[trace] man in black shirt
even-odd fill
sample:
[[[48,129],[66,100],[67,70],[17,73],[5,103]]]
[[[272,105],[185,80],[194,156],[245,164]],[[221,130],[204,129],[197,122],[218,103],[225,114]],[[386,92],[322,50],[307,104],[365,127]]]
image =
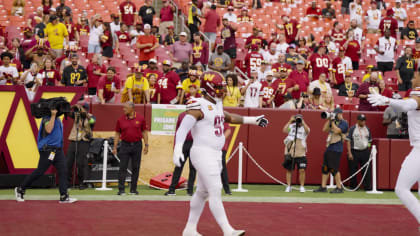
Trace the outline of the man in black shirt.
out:
[[[326,1],[326,8],[322,9],[322,16],[325,18],[331,19],[336,18],[335,10],[331,7],[331,3],[330,1]]]
[[[398,83],[398,87],[399,91],[406,91],[411,88],[411,81],[414,77],[415,67],[414,69],[415,64],[415,60],[412,57],[412,48],[410,47],[406,47],[404,52],[405,52],[403,56],[398,59],[396,64],[395,69],[397,73]]]
[[[353,97],[358,89],[359,87],[360,86],[356,83],[353,83],[352,79],[351,74],[350,72],[346,72],[345,77],[345,82],[340,85],[338,95],[340,96]]]
[[[72,54],[71,57],[71,62],[72,64],[64,68],[62,77],[61,84],[67,86],[83,86],[88,81],[87,74],[87,73],[84,67],[78,64],[78,62],[79,58],[77,54]]]
[[[403,28],[401,34],[401,39],[406,40],[415,40],[418,36],[417,30],[416,30],[414,21],[410,20],[407,25],[407,27]]]
[[[156,13],[151,3],[151,0],[146,0],[145,5],[143,5],[140,9],[138,14],[142,21],[143,25],[148,24],[152,26],[153,26],[153,17]]]

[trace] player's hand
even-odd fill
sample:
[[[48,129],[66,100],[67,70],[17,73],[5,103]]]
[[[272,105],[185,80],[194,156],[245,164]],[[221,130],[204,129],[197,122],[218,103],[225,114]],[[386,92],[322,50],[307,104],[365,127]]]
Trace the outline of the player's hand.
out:
[[[389,98],[376,93],[374,94],[369,94],[367,99],[372,105],[373,106],[381,106],[388,105],[390,101],[390,99]]]
[[[258,126],[263,127],[267,127],[268,123],[269,123],[267,119],[266,119],[264,115],[260,115],[262,116],[258,116],[256,120]]]
[[[174,163],[177,167],[181,167],[181,163],[185,161],[184,155],[182,151],[182,146],[184,145],[180,144],[176,144],[178,145],[175,145],[173,157],[173,161]]]

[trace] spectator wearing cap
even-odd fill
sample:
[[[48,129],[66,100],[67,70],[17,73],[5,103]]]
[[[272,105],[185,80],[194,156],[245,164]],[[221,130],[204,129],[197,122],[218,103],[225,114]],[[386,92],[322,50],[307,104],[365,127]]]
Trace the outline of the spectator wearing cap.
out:
[[[91,59],[86,68],[87,73],[88,77],[88,95],[96,95],[97,93],[97,88],[98,82],[101,77],[106,75],[107,71],[106,66],[102,64],[102,59],[100,54],[94,54]]]
[[[79,59],[78,55],[74,53],[75,54],[71,54],[71,65],[68,66],[64,68],[62,76],[61,84],[65,86],[84,86],[88,81],[87,73],[85,68],[81,65],[79,65]]]
[[[53,16],[54,15],[58,17],[57,14],[56,9],[52,7],[49,9],[49,16]],[[58,19],[60,19],[59,17]]]
[[[159,79],[158,80],[159,88],[161,96],[161,104],[174,104],[178,103],[180,99],[179,98],[181,94],[181,91],[182,87],[180,78],[177,73],[172,70],[171,69],[172,64],[170,60],[165,60],[162,62],[163,76]]]
[[[259,34],[260,30],[259,28],[255,26],[253,29],[252,35],[247,38],[245,44],[245,48],[250,49],[252,45],[256,45],[259,47],[257,48],[262,48],[263,43],[263,39]]]
[[[41,3],[43,10],[43,14],[46,15],[44,14],[49,14],[50,12],[50,10],[53,6],[53,1],[51,0],[42,0]]]
[[[381,11],[377,8],[377,2],[374,0],[372,0],[370,4],[370,8],[367,12],[365,18],[367,22],[367,33],[371,34],[372,33],[377,33],[381,21],[382,15]]]
[[[278,57],[277,62],[271,65],[271,69],[274,73],[274,76],[277,78],[281,77],[280,76],[280,72],[283,70],[288,73],[287,74],[287,75],[291,72],[293,68],[287,63],[286,64],[286,59],[285,54],[279,53]]]
[[[81,112],[76,113],[74,112],[70,112],[69,117],[73,119],[73,124],[72,128],[68,137],[70,143],[68,147],[66,156],[67,162],[68,173],[67,182],[68,187],[75,185],[76,173],[77,173],[77,176],[80,190],[83,190],[87,188],[87,183],[83,182],[88,178],[89,172],[89,168],[88,159],[87,155],[89,150],[91,140],[93,136],[93,128],[96,122],[96,117],[89,112],[89,104],[85,102],[82,106],[78,104],[74,106]],[[76,161],[77,172],[73,171],[73,166]],[[71,184],[72,176],[74,177],[73,185]]]
[[[324,72],[328,79],[329,77],[330,79],[332,73],[331,66],[331,61],[328,55],[327,54],[327,49],[325,44],[322,40],[318,45],[318,49],[308,58],[310,68],[309,73],[309,77],[311,80],[316,80],[318,79],[320,74]]]
[[[361,84],[357,91],[355,96],[359,98],[359,106],[358,110],[361,111],[378,111],[377,107],[372,106],[367,100],[368,95],[370,94],[379,93],[379,88],[377,83],[378,77],[378,72],[372,72],[369,81],[367,81]]]
[[[357,123],[350,128],[346,140],[347,142],[349,174],[351,176],[356,173],[358,169],[365,165],[369,161],[370,155],[370,149],[372,142],[372,138],[370,130],[366,125],[366,116],[363,114],[359,114],[357,117]],[[365,191],[371,190],[371,169],[369,165],[369,169],[367,171],[366,176],[364,176],[363,186]],[[354,177],[350,179],[350,187],[354,190],[357,186],[357,174]]]
[[[344,82],[344,78],[346,73],[352,71],[353,69],[352,61],[349,57],[345,55],[346,50],[344,47],[340,47],[338,57],[335,58],[332,62],[332,68],[331,85],[335,87],[336,88],[340,88],[341,86]]]
[[[348,130],[348,123],[343,116],[343,112],[341,108],[337,108],[332,112],[335,114],[328,118],[323,127],[322,131],[328,133],[327,144],[326,150],[324,154],[324,158],[322,166],[322,181],[321,186],[313,192],[327,192],[326,183],[330,173],[334,176],[337,188],[329,192],[332,193],[343,193],[340,171],[339,172],[340,165],[340,161],[343,150],[344,143],[344,139]]]
[[[307,17],[316,18],[316,19],[320,17],[322,14],[321,10],[317,5],[316,1],[312,1],[311,4],[311,6],[307,8],[306,13],[306,15]]]
[[[289,78],[287,86],[287,90],[291,93],[294,99],[299,99],[302,93],[306,93],[310,83],[309,80],[308,74],[305,70],[304,72],[305,62],[302,60],[297,60],[296,70],[294,70],[289,74]]]
[[[201,35],[198,32],[193,35],[194,42],[193,40],[192,47],[192,51],[193,49],[192,56],[192,64],[195,65],[199,64],[205,67],[207,66],[209,58],[209,45],[203,40]]]
[[[110,103],[114,103],[115,101],[115,94],[119,93],[121,88],[121,84],[120,80],[116,74],[116,69],[113,67],[109,67],[107,70],[106,75],[101,77],[98,82],[97,88],[98,94],[97,93],[98,98],[98,102],[102,104]]]
[[[351,59],[352,63],[352,69],[354,70],[358,70],[359,68],[359,63],[361,52],[361,47],[358,41],[358,40],[355,39],[354,32],[353,30],[348,30],[346,34],[346,36],[347,40],[345,42],[343,46],[346,50],[345,55],[349,57]]]
[[[253,19],[248,15],[248,11],[247,7],[243,6],[242,8],[241,6],[241,12],[239,16],[237,18],[237,22],[240,23],[252,23],[253,21]]]
[[[199,17],[201,17],[201,10],[197,7],[198,3],[198,0],[192,0],[191,6],[189,7],[188,12],[188,22],[187,20],[189,31],[190,29],[190,35],[192,35],[197,32],[199,32],[199,27],[201,23]],[[193,42],[193,38],[191,36],[190,40],[191,44]]]
[[[88,53],[101,53],[100,41],[100,37],[103,33],[104,29],[103,25],[100,19],[100,15],[96,15],[91,18],[90,25],[89,35],[88,46]]]
[[[407,27],[403,28],[401,34],[401,39],[406,40],[416,40],[416,39],[418,36],[417,30],[416,30],[414,21],[412,20],[411,20],[407,23]]]
[[[287,50],[287,52],[285,56],[286,63],[287,63],[293,68],[295,68],[298,60],[304,60],[304,58],[300,55],[297,53],[296,49],[296,45],[291,43]]]
[[[224,94],[223,101],[223,106],[226,107],[238,107],[240,103],[241,94],[240,90],[238,86],[238,79],[236,74],[228,74],[226,77],[226,93]]]
[[[400,0],[395,0],[395,7],[392,8],[392,9],[394,13],[394,17],[398,22],[398,26],[400,31],[403,29],[404,25],[404,23],[407,19],[407,13],[405,9],[401,7],[402,1]]]
[[[203,31],[205,35],[209,40],[210,44],[214,44],[217,34],[217,30],[220,26],[221,24],[221,20],[219,15],[216,11],[216,5],[212,4],[209,10],[205,13],[203,17],[205,20]]]
[[[283,109],[292,110],[298,109],[296,107],[296,105],[295,101],[290,93],[286,93],[284,96],[284,103],[279,106],[279,109]]]
[[[411,80],[414,78],[414,74],[416,70],[415,67],[416,63],[415,59],[412,58],[412,48],[408,46],[404,49],[404,55],[399,58],[398,59],[395,68],[397,74],[398,84],[398,90],[401,91],[406,91],[412,88]]]
[[[386,12],[386,17],[380,20],[379,29],[383,37],[384,35],[385,37],[385,31],[388,30],[390,31],[391,35],[393,38],[397,38],[398,25],[398,21],[394,18],[393,19],[394,12],[392,9],[388,9]]]
[[[47,37],[52,49],[53,49],[57,57],[59,57],[62,55],[64,46],[64,40],[69,43],[69,35],[66,26],[62,23],[60,23],[57,17],[57,16],[54,15],[50,17],[50,23],[48,23],[44,31],[45,37]]]
[[[223,16],[223,19],[225,19],[229,22],[237,23],[237,17],[235,13],[234,15],[234,7],[232,6],[228,6],[227,11]]]
[[[147,79],[143,74],[140,69],[137,69],[133,75],[127,78],[125,82],[124,88],[122,93],[121,100],[122,103],[131,102],[135,104],[150,104],[149,83]]]
[[[407,139],[408,137],[408,131],[407,127],[403,127],[402,124],[407,117],[403,112],[399,112],[395,111],[395,109],[391,107],[387,107],[384,112],[383,115],[383,119],[382,124],[387,127],[387,138],[396,139]],[[393,99],[403,99],[400,97],[402,96],[397,93],[393,94]]]
[[[258,77],[258,81],[262,82],[266,80],[267,74],[271,72],[271,74],[273,74],[269,66],[269,63],[267,61],[263,60],[261,62],[261,66],[260,66],[257,71],[258,73],[257,79]]]
[[[353,80],[351,76],[351,72],[347,71],[345,74],[345,76],[344,83],[341,84],[339,88],[339,92],[338,95],[341,96],[350,97],[350,98],[354,97],[357,90],[358,90],[359,86],[357,83],[353,83]]]
[[[377,71],[377,67],[376,69],[373,65],[367,65],[364,76],[363,75],[362,82],[368,81],[372,72],[375,71]],[[378,74],[378,80],[382,80],[383,78],[381,74],[379,72]]]
[[[119,17],[121,22],[126,24],[129,28],[136,25],[136,14],[137,16],[136,5],[130,0],[124,0],[119,6]]]
[[[288,16],[284,15],[280,18],[282,18],[283,23],[282,25],[276,24],[276,27],[280,29],[280,30],[284,30],[284,34],[286,38],[286,42],[289,44],[294,43],[298,40],[299,36],[299,31],[301,27],[300,23],[293,19],[290,19]]]
[[[156,13],[155,10],[152,5],[152,0],[146,0],[144,5],[139,9],[138,15],[139,19],[138,22],[142,22],[144,24],[142,25],[148,24],[151,26],[153,26],[153,18]]]
[[[375,50],[378,54],[376,60],[377,58],[377,64],[378,70],[384,73],[387,71],[391,71],[393,70],[394,62],[394,57],[397,44],[396,38],[391,36],[391,32],[389,29],[385,31],[385,35],[384,36],[379,38],[374,48]]]
[[[259,82],[257,78],[258,74],[257,71],[251,71],[249,79],[245,81],[245,85],[241,89],[241,93],[244,97],[244,107],[253,108],[262,108],[262,94],[263,96],[262,90],[262,86],[261,82]]]
[[[235,63],[235,62],[237,55],[237,50],[235,33],[237,29],[236,27],[231,24],[229,20],[224,18],[222,21],[223,27],[221,31],[221,38],[223,39],[224,51],[230,57],[231,61],[230,66],[230,70],[233,70]]]
[[[197,88],[200,88],[200,84],[199,75],[196,69],[190,69],[189,73],[189,77],[182,81],[182,89],[181,93],[180,100],[179,104],[183,104],[187,101],[186,98],[186,94],[190,92],[190,86],[193,85]],[[201,93],[201,91],[197,92],[200,93]]]
[[[43,7],[41,6],[39,6],[34,13],[30,14],[28,18],[27,19],[27,27],[28,27],[32,30],[34,29],[37,23],[35,19],[36,18],[43,18]]]
[[[315,87],[312,92],[311,96],[310,97],[311,105],[312,109],[319,110],[320,110],[322,105],[321,92],[320,88],[316,87]],[[305,94],[309,96],[309,94],[303,93],[302,92],[301,97],[305,95]]]
[[[274,81],[273,74],[273,73],[270,69],[266,74],[266,76],[262,82],[261,81],[262,87],[262,94],[263,92],[262,99],[262,106],[268,108],[275,108],[275,104],[274,100],[276,95],[276,93],[278,86],[278,82]]]
[[[172,45],[177,41],[179,41],[179,37],[174,32],[174,26],[168,26],[167,29],[167,34],[165,36],[163,44],[166,46]]]
[[[288,92],[292,93],[292,88],[288,89],[287,86],[290,80],[288,77],[288,70],[285,68],[280,68],[279,67],[278,72],[273,73],[276,78],[275,83],[277,83],[277,88],[275,92],[274,93],[275,96],[274,101],[276,107],[277,107],[284,103],[283,99],[285,94]]]
[[[336,18],[336,16],[335,9],[331,7],[332,5],[330,1],[326,1],[326,8],[322,9],[322,15],[323,17],[328,19],[332,19]]]
[[[143,65],[143,66],[142,70],[145,77],[149,78],[150,73],[151,74],[155,75],[156,79],[156,80],[162,77],[163,75],[161,71],[159,69],[157,65],[157,60],[153,58],[151,60],[150,58],[148,65]]]
[[[139,35],[137,41],[136,46],[139,50],[140,48],[139,59],[139,64],[142,65],[147,64],[150,59],[155,57],[155,49],[159,47],[159,45],[158,41],[154,35],[151,35],[151,27],[149,24],[145,24],[144,27],[144,35]]]
[[[0,57],[2,62],[2,65],[0,65],[0,85],[12,85],[17,83],[19,76],[18,69],[17,71],[16,67],[11,66],[11,63],[13,59],[13,55],[9,52],[5,52],[1,53]]]
[[[192,63],[193,59],[192,54],[193,50],[192,49],[192,45],[188,42],[187,41],[187,36],[186,32],[181,32],[180,35],[180,40],[175,42],[172,46],[171,51],[170,49],[169,55],[173,64],[174,67],[179,68],[182,62],[186,61],[184,62]]]
[[[175,8],[169,0],[163,0],[163,6],[160,11],[160,15],[159,32],[162,35],[167,35],[168,33],[168,27],[170,26],[174,26],[173,20],[174,18]]]

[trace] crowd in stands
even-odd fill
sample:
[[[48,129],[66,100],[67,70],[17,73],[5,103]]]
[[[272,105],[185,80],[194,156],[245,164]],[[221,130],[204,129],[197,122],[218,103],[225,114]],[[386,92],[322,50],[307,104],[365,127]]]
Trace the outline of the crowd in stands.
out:
[[[365,111],[385,110],[385,108],[372,107],[367,101],[368,94],[376,92],[391,97],[398,93],[407,96],[411,89],[411,80],[419,75],[420,45],[417,29],[420,20],[409,11],[420,7],[414,2],[403,3],[399,0],[362,2],[361,0],[336,2],[324,1],[303,2],[303,1],[222,0],[218,2],[197,0],[191,2],[162,0],[162,9],[155,9],[152,0],[139,1],[127,0],[118,3],[118,8],[106,15],[96,13],[90,17],[86,11],[75,14],[65,1],[44,0],[29,13],[25,7],[25,0],[14,0],[9,13],[14,16],[24,16],[26,24],[17,35],[11,26],[0,28],[1,53],[0,85],[24,85],[30,100],[40,86],[83,86],[87,88],[85,98],[101,104],[131,101],[138,103],[183,104],[191,97],[200,97],[200,75],[207,70],[217,71],[225,76],[227,86],[223,104],[227,106],[261,107],[287,109],[319,109],[331,111],[340,104],[344,109],[357,109]],[[262,21],[256,13],[276,6],[307,6],[305,14],[283,14],[265,28],[261,27]],[[174,20],[177,15],[177,9],[184,9],[185,25],[177,34]],[[302,27],[310,21],[313,26],[322,25],[323,32]],[[252,29],[252,34],[243,28]]]

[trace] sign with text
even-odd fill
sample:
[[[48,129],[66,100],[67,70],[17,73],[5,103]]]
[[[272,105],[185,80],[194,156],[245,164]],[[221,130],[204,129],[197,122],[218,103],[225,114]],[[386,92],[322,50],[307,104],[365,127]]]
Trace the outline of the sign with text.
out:
[[[156,104],[152,104],[152,112],[151,129],[151,133],[158,135],[175,135],[176,125],[177,119],[180,113],[182,113],[186,109],[185,105],[176,105]]]

